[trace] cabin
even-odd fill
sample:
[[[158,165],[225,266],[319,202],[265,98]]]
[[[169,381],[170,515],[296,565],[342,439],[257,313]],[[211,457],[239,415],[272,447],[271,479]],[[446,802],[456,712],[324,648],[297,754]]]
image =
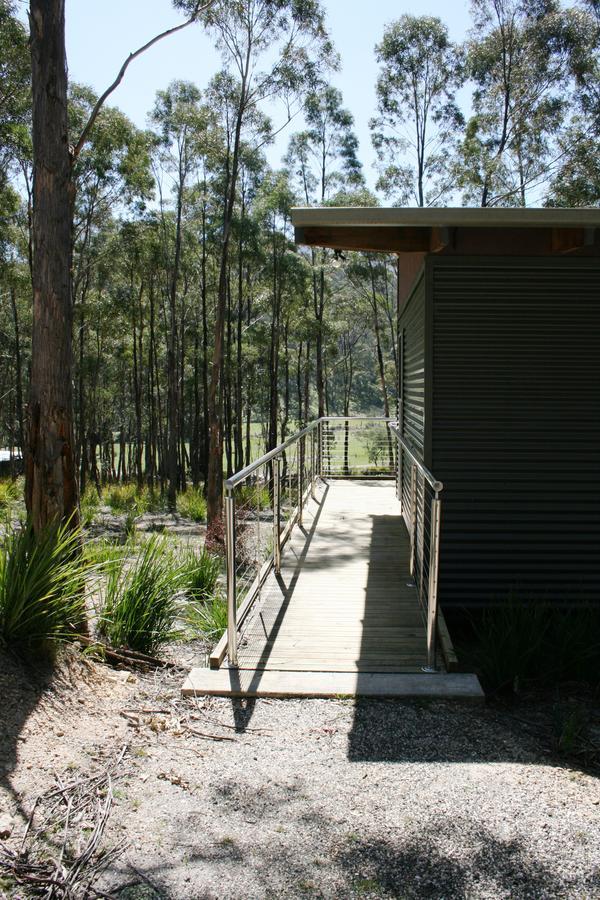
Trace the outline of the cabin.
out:
[[[227,480],[225,487],[228,631],[210,654],[210,667],[192,669],[183,693],[236,696],[428,696],[480,700],[483,695],[475,675],[459,672],[446,619],[464,609],[477,610],[510,602],[550,604],[567,608],[600,603],[600,209],[471,209],[296,208],[292,214],[297,244],[343,251],[355,250],[398,255],[398,400],[396,421],[375,417],[320,418]]]
[[[293,216],[297,243],[343,250],[363,250],[398,254],[398,339],[399,343],[398,428],[416,456],[444,484],[439,553],[438,596],[442,609],[483,606],[513,600],[567,605],[600,603],[600,209],[296,209]],[[410,517],[410,466],[400,473],[404,515]],[[426,503],[426,491],[419,490],[418,505]]]

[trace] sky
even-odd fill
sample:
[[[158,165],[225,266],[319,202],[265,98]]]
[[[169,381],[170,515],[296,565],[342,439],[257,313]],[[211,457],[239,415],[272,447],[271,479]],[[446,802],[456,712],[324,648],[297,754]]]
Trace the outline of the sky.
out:
[[[355,117],[355,127],[360,145],[360,154],[368,184],[372,189],[376,176],[372,167],[374,156],[371,146],[368,123],[375,110],[375,86],[378,70],[373,48],[381,39],[385,25],[405,13],[439,16],[447,25],[453,40],[463,40],[470,23],[468,2],[461,0],[419,0],[418,5],[394,0],[323,0],[329,30],[341,58],[341,70],[330,79],[342,92],[345,105]],[[70,79],[91,86],[98,94],[111,83],[127,55],[159,32],[181,21],[181,16],[167,0],[66,0],[66,40]],[[202,89],[221,66],[220,56],[200,27],[192,26],[157,44],[131,64],[121,85],[108,101],[123,110],[139,127],[144,127],[157,90],[163,89],[174,79],[191,80]],[[293,121],[280,135],[275,146],[266,152],[272,166],[280,165],[290,134],[301,125]],[[24,15],[27,4],[22,0],[19,5]]]

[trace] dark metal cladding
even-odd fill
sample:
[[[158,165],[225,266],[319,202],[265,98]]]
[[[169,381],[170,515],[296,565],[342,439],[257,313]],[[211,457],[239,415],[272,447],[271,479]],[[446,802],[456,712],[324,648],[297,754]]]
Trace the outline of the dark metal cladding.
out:
[[[545,600],[557,604],[600,603],[600,259],[553,258],[533,260],[429,257],[426,264],[428,327],[423,341],[423,278],[416,287],[415,302],[404,311],[400,325],[413,335],[412,353],[404,375],[413,385],[405,400],[406,431],[419,449],[425,448],[425,464],[444,482],[440,571],[440,599],[443,605],[486,605],[514,597],[524,600]],[[424,344],[428,345],[427,366],[431,368],[426,409],[432,409],[423,439],[423,379],[421,373]]]

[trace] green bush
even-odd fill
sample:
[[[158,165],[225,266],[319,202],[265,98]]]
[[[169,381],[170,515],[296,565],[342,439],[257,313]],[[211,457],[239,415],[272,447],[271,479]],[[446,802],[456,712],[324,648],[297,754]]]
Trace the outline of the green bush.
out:
[[[199,555],[192,550],[188,551],[184,556],[181,564],[182,576],[182,586],[190,598],[196,601],[206,601],[213,595],[221,569],[222,563],[221,558],[203,549]]]
[[[167,547],[164,538],[155,535],[144,545],[135,561],[130,565],[124,560],[109,573],[98,630],[116,647],[122,646],[144,653],[155,654],[160,646],[173,637],[173,628],[179,607],[177,595],[182,586],[183,574]]]
[[[6,645],[19,651],[47,657],[51,656],[58,642],[75,639],[85,619],[85,601],[88,577],[95,567],[81,554],[81,533],[77,530],[71,530],[67,526],[49,527],[36,538],[31,525],[22,529],[9,530],[0,549],[0,634]]]
[[[207,514],[207,505],[201,489],[192,487],[183,492],[179,493],[177,497],[177,512],[182,516],[190,519],[196,522],[205,522]]]

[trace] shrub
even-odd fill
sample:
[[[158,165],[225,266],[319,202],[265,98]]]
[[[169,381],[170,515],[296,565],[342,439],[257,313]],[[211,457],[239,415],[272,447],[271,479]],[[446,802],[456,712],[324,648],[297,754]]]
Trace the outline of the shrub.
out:
[[[193,487],[177,495],[177,510],[179,514],[196,522],[205,522],[207,514],[207,505],[201,489]]]
[[[85,600],[88,575],[93,571],[93,565],[81,555],[81,533],[65,525],[46,528],[37,538],[29,524],[23,529],[9,530],[0,549],[0,634],[7,645],[26,653],[34,653],[50,657],[58,642],[75,639],[85,619]]]
[[[206,602],[189,604],[186,611],[186,619],[193,632],[199,631],[209,640],[214,642],[218,641],[227,628],[227,603],[220,594],[215,594]]]
[[[173,636],[173,626],[178,610],[177,592],[181,587],[183,578],[182,571],[167,548],[164,539],[154,535],[143,547],[134,563],[128,566],[123,559],[109,574],[99,626],[100,633],[106,636],[112,645],[126,647],[144,653],[153,654]]]
[[[206,601],[213,595],[221,569],[222,563],[221,557],[211,554],[205,549],[198,555],[192,549],[184,555],[181,566],[182,572],[182,586],[190,598],[197,601]]]

